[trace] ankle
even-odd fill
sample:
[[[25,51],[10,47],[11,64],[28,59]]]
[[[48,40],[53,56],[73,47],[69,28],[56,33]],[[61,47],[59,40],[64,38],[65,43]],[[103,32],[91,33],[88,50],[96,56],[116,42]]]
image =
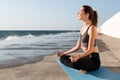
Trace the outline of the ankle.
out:
[[[84,75],[85,74],[88,72],[86,70],[80,70],[80,73],[81,71]]]

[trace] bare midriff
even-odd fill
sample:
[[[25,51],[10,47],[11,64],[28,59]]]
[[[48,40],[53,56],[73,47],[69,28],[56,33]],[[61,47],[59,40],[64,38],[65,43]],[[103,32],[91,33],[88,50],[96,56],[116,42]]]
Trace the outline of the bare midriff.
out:
[[[93,52],[98,52],[98,46],[95,46],[92,51]],[[89,47],[81,47],[84,52],[86,52],[88,48]]]

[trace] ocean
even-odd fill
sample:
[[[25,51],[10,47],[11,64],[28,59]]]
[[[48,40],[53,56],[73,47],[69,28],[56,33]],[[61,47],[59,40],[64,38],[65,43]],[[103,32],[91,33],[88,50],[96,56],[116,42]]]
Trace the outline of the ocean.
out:
[[[53,54],[58,51],[66,51],[70,49],[75,46],[76,43],[79,36],[79,31],[71,30],[36,30],[32,31],[22,30],[14,31],[16,30],[2,31],[4,30],[0,31],[0,68],[2,68],[16,65],[23,64],[36,61],[39,56],[41,56]]]

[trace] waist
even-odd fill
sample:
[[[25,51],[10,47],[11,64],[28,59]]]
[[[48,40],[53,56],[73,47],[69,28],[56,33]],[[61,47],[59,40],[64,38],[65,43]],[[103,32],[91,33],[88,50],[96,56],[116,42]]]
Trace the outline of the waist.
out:
[[[93,54],[99,54],[99,52],[92,52],[91,54],[95,55]]]
[[[99,52],[98,47],[99,46],[95,46],[94,48],[93,46],[92,52]],[[81,46],[82,51],[85,52],[88,50],[88,47]]]
[[[86,42],[81,42],[81,46],[86,47],[88,47],[88,43]],[[95,41],[94,46],[95,48],[97,45]]]

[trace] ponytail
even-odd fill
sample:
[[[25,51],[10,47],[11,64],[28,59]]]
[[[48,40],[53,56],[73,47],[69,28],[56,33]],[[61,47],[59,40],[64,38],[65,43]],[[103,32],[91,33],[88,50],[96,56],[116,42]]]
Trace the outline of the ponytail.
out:
[[[92,24],[95,26],[97,26],[98,20],[98,15],[96,11],[93,11],[93,13]]]

